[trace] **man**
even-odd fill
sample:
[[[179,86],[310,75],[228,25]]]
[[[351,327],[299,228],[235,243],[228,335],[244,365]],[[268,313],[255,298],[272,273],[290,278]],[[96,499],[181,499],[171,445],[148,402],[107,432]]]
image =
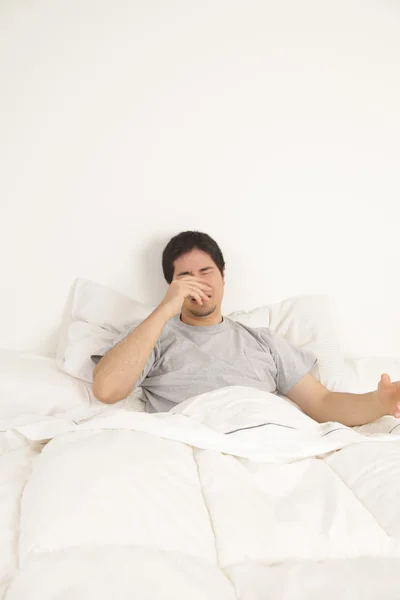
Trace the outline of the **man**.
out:
[[[92,356],[93,362],[97,363],[94,372],[93,393],[100,401],[111,404],[125,398],[137,387],[141,385],[147,400],[146,407],[148,412],[167,411],[175,405],[193,396],[222,387],[236,385],[247,386],[283,394],[293,401],[309,416],[319,422],[336,421],[348,426],[362,425],[389,413],[400,418],[400,382],[391,383],[389,375],[383,374],[376,390],[365,394],[330,392],[309,373],[316,359],[310,352],[296,348],[267,328],[250,328],[221,315],[221,307],[225,282],[225,264],[221,250],[213,239],[205,233],[185,231],[172,238],[163,251],[162,263],[164,275],[169,287],[164,299],[142,323],[136,325],[103,356]]]

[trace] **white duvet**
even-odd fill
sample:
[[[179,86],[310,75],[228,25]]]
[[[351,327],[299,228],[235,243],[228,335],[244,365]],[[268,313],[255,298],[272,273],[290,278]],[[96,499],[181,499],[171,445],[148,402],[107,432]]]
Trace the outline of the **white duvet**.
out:
[[[288,400],[255,389],[234,387],[204,394],[179,405],[173,412],[154,415],[132,412],[118,406],[102,407],[98,414],[71,412],[59,417],[21,416],[0,426],[0,600],[133,600],[227,600],[400,599],[400,421],[388,416],[367,426],[351,429],[337,423],[317,424]]]

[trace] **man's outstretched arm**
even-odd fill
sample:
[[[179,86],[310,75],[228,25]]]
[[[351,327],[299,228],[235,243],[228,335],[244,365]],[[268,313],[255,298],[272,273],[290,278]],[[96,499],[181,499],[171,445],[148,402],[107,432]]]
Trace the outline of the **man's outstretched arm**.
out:
[[[307,373],[286,395],[295,403],[309,416],[320,423],[331,421],[339,422],[347,426],[363,425],[386,415],[392,415],[400,418],[400,382],[391,382],[389,375],[383,374],[378,384],[377,390],[362,394],[331,392],[321,384],[311,375]]]

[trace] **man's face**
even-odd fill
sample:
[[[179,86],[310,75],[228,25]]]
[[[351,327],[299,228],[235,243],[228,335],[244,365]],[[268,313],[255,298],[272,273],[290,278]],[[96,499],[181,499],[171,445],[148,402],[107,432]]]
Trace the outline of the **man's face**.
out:
[[[224,278],[216,265],[210,256],[206,253],[198,249],[194,249],[188,253],[181,256],[174,261],[174,272],[173,279],[179,279],[186,275],[190,275],[199,278],[212,287],[211,296],[202,306],[190,297],[186,298],[182,307],[182,313],[187,313],[196,317],[204,317],[212,314],[215,312],[221,312],[221,307],[224,290]]]

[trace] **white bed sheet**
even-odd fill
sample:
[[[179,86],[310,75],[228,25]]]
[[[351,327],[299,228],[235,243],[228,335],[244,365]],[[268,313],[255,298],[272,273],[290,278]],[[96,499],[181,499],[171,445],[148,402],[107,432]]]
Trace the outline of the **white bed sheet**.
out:
[[[250,388],[228,388],[192,399],[177,408],[176,414],[150,415],[131,411],[128,406],[102,407],[98,415],[90,416],[97,407],[55,416],[25,415],[2,424],[0,438],[0,600],[77,600],[83,597],[90,599],[159,599],[256,600],[270,597],[288,600],[347,598],[365,600],[371,598],[398,599],[400,587],[400,451],[400,421],[388,416],[368,426],[350,429],[332,424],[317,425],[288,401]]]

